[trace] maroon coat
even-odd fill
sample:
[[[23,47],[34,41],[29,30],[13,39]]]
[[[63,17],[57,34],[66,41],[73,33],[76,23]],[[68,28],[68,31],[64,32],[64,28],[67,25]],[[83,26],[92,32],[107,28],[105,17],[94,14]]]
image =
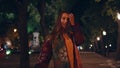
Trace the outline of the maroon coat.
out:
[[[49,63],[52,56],[52,43],[50,39],[48,39],[44,41],[42,49],[40,55],[39,54],[37,65],[36,63],[35,68],[48,68]],[[81,44],[84,42],[84,37],[82,32],[79,28],[79,25],[78,24],[74,24],[76,25],[72,26],[72,31],[74,32],[71,33],[73,38],[71,39],[74,41],[75,45],[79,46]]]

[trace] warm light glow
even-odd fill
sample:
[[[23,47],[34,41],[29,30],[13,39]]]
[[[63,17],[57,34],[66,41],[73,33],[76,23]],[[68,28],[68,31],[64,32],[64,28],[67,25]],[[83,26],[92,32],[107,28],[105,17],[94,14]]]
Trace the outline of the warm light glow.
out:
[[[90,44],[90,48],[91,47],[94,45]]]
[[[14,32],[17,32],[17,29],[15,27]]]
[[[10,41],[6,41],[6,42],[8,46],[12,45]]]
[[[107,34],[106,31],[103,31],[103,35],[106,35]]]
[[[120,19],[120,13],[117,13],[117,17],[119,21]]]
[[[97,41],[101,40],[100,39],[100,37],[97,37]]]

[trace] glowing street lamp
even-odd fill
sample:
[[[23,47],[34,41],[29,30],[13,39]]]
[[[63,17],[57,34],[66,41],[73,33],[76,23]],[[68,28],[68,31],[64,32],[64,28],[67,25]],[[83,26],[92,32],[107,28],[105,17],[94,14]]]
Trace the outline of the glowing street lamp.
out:
[[[90,48],[91,47],[94,45],[90,44]]]
[[[120,20],[120,13],[117,13],[117,19]]]
[[[109,47],[112,47],[112,44],[109,44]]]
[[[17,32],[17,29],[15,27],[13,31],[16,32]]]
[[[107,35],[106,31],[104,31],[102,32],[104,36]]]
[[[118,28],[118,32],[117,45],[117,49],[116,60],[120,61],[120,13],[117,13],[117,20]]]
[[[100,41],[100,37],[97,37],[97,41]]]
[[[80,46],[80,50],[83,50],[83,48],[84,47]]]

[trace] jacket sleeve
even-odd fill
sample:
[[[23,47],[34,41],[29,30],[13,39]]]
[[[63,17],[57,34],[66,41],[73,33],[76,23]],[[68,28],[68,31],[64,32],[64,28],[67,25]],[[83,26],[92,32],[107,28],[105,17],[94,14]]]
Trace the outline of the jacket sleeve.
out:
[[[73,33],[73,37],[74,43],[78,46],[84,42],[84,38],[85,39],[83,34],[78,23],[77,23],[73,26],[72,27]]]
[[[51,41],[49,40],[45,40],[42,47],[40,54],[37,58],[38,58],[38,60],[35,66],[35,68],[48,68],[49,63],[52,56],[52,48]]]

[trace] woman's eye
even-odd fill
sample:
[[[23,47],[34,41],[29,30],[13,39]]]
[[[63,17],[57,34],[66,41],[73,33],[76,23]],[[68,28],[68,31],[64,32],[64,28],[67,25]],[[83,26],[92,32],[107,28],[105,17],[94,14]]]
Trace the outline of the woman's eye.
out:
[[[62,19],[65,20],[65,18]]]
[[[69,19],[65,17],[61,18],[64,20],[68,20]]]
[[[66,19],[69,21],[69,18]]]

